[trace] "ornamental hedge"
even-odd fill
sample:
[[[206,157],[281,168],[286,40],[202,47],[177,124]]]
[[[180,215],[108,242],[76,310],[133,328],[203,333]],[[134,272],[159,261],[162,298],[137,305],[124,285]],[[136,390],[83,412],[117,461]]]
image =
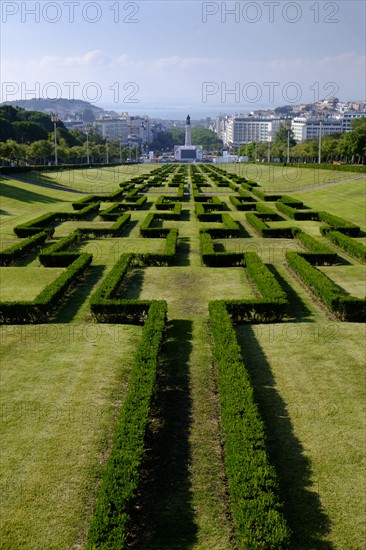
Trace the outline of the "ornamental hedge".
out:
[[[0,302],[0,324],[26,324],[43,323],[49,321],[60,304],[65,295],[85,271],[92,261],[92,254],[81,254],[74,262],[69,265],[61,275],[42,290],[33,301]]]
[[[319,219],[327,224],[328,227],[321,227],[320,229],[322,234],[326,234],[327,231],[332,230],[336,230],[342,233],[351,237],[357,237],[360,231],[360,227],[351,222],[347,221],[342,218],[328,213],[329,212],[321,211],[317,214],[319,214]]]
[[[129,270],[132,266],[134,254],[122,254],[120,258],[91,298],[90,305],[91,311],[97,322],[106,323],[143,324],[146,320],[152,301],[130,300],[123,299],[119,297],[120,289]]]
[[[144,444],[149,421],[150,408],[156,385],[159,354],[163,343],[167,311],[167,304],[163,301],[154,301],[150,305],[141,340],[137,350],[131,374],[127,396],[122,407],[113,442],[111,453],[104,470],[95,510],[89,528],[87,548],[117,548],[121,550],[127,547],[127,540],[133,507],[139,488],[141,477],[141,468],[144,457]]]
[[[229,199],[236,209],[240,211],[255,211],[256,209],[256,203],[251,201],[249,202],[246,201],[246,198],[242,197],[238,197],[231,195],[230,194]]]
[[[366,322],[366,300],[357,298],[344,294],[336,284],[328,278],[325,274],[314,267],[307,261],[306,256],[295,252],[287,252],[286,257],[289,267],[295,271],[309,288],[328,308],[333,314],[342,321],[361,322]]]
[[[47,229],[27,238],[5,249],[0,252],[0,266],[6,266],[10,265],[17,260],[36,250],[40,244],[44,244],[47,238],[51,236],[54,231],[50,229]]]
[[[19,237],[28,237],[40,232],[58,222],[83,219],[92,213],[99,212],[100,202],[96,202],[89,204],[79,211],[69,212],[62,212],[48,213],[23,224],[14,227],[14,233]]]
[[[366,247],[360,242],[338,231],[328,231],[324,234],[329,240],[352,256],[358,259],[364,263],[366,262]]]
[[[161,227],[153,226],[156,221],[156,213],[149,213],[145,219],[140,226],[140,236],[147,238],[166,238],[170,230],[171,229]]]
[[[319,213],[310,209],[305,209],[301,210],[297,207],[289,206],[291,205],[286,204],[280,200],[276,202],[276,206],[278,210],[282,212],[291,218],[295,220],[309,220],[318,221],[319,219]]]
[[[244,257],[242,253],[220,252],[216,252],[214,246],[211,235],[205,230],[201,230],[200,233],[201,250],[202,258],[204,264],[209,267],[230,267],[235,266],[244,265]]]
[[[209,304],[210,323],[213,336],[214,359],[218,369],[218,385],[220,397],[221,417],[224,434],[224,462],[229,485],[231,511],[235,522],[237,538],[240,548],[274,549],[278,550],[288,548],[290,544],[290,531],[282,514],[282,508],[278,495],[278,483],[276,473],[268,457],[264,425],[255,402],[249,376],[242,359],[241,353],[233,327],[224,302],[216,301]]]
[[[251,189],[252,193],[256,195],[259,198],[264,201],[267,201],[272,202],[280,200],[282,195],[276,194],[267,194],[262,191],[259,189]]]
[[[250,212],[246,214],[246,219],[249,224],[264,238],[286,238],[291,239],[295,237],[301,230],[296,227],[270,227],[262,218],[260,213],[256,214]]]
[[[312,253],[310,254],[306,254],[307,261],[313,264],[320,265],[331,265],[335,262],[337,258],[337,254],[330,248],[313,237],[302,231],[295,236],[301,243],[304,246]]]

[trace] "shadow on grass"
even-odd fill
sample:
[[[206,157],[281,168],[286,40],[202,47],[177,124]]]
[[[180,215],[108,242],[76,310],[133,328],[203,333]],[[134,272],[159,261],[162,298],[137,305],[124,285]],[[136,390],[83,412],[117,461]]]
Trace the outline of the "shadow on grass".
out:
[[[180,219],[180,221],[189,221],[190,219],[190,211],[187,209],[182,209]]]
[[[145,270],[143,269],[133,269],[128,273],[123,285],[114,296],[115,298],[122,299],[139,299],[144,280]]]
[[[190,243],[190,239],[187,237],[181,237],[178,241],[178,251],[175,256],[175,261],[174,265],[179,266],[186,266],[190,265],[190,261],[189,258],[191,246]]]
[[[167,324],[166,342],[162,354],[158,376],[158,382],[156,394],[152,404],[149,430],[147,435],[145,448],[146,458],[143,466],[141,487],[137,500],[129,548],[136,550],[189,550],[197,540],[197,528],[194,518],[194,513],[189,476],[189,466],[191,455],[189,440],[192,407],[189,383],[189,359],[192,349],[192,322],[187,320],[175,320]]]
[[[139,221],[135,220],[131,221],[130,221],[121,231],[118,236],[121,237],[125,237],[129,236],[133,229],[138,225]]]
[[[282,275],[277,271],[276,267],[270,264],[267,264],[267,267],[272,273],[286,294],[289,303],[288,310],[288,314],[290,318],[286,322],[314,322],[314,313],[306,305],[294,289]]]
[[[52,323],[66,323],[71,322],[74,320],[80,309],[89,297],[91,290],[98,280],[101,280],[105,266],[96,266],[90,268],[84,277],[76,283],[76,285],[66,297],[60,308],[52,319]]]
[[[243,356],[253,385],[255,399],[266,427],[266,432],[269,456],[277,471],[280,488],[280,497],[284,505],[284,514],[293,533],[292,548],[302,550],[333,550],[332,544],[322,540],[330,531],[331,523],[324,511],[312,481],[312,475],[311,464],[305,453],[301,443],[294,434],[292,423],[285,403],[276,389],[276,382],[272,373],[271,367],[263,350],[259,344],[251,325],[240,325],[237,330],[239,342],[242,348]]]
[[[0,196],[17,200],[22,202],[37,203],[51,203],[60,202],[60,200],[55,198],[50,197],[33,191],[21,189],[17,187],[8,184],[1,180],[0,191]]]

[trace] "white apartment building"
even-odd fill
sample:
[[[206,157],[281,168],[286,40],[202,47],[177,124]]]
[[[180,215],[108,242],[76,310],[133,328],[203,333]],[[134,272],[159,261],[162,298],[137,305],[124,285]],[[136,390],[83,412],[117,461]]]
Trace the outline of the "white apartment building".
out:
[[[222,137],[225,145],[230,146],[239,146],[246,143],[257,142],[264,142],[273,141],[275,134],[280,129],[281,120],[277,118],[243,117],[228,117],[225,126],[225,130]]]
[[[127,116],[128,138],[129,143],[140,144],[148,144],[152,142],[152,135],[149,117],[136,115],[136,116]]]
[[[94,122],[94,126],[98,128],[102,135],[110,141],[119,141],[124,144],[128,144],[128,127],[126,118],[101,118]]]
[[[344,112],[343,116],[342,125],[342,132],[347,132],[352,130],[351,125],[351,121],[358,118],[365,117],[366,117],[366,112],[364,111],[346,111],[348,112]]]
[[[319,139],[320,131],[322,136],[342,132],[342,119],[330,118],[325,119],[322,121],[315,117],[295,117],[291,123],[291,128],[293,131],[295,140],[298,142],[314,139]]]

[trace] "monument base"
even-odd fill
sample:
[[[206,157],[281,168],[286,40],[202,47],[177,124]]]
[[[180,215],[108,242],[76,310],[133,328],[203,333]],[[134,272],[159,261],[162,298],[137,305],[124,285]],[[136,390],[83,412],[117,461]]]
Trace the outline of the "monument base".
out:
[[[185,145],[183,146],[176,146],[174,152],[174,156],[176,161],[181,162],[192,162],[201,161],[203,156],[202,152],[202,148],[195,146],[191,146]]]

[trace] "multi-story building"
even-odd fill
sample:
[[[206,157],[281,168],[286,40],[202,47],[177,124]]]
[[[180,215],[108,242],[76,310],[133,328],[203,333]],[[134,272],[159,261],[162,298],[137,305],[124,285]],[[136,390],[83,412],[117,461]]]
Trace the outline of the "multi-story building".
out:
[[[143,145],[148,144],[152,142],[152,135],[149,117],[136,115],[134,116],[127,116],[128,136],[128,142],[132,144]]]
[[[321,136],[342,132],[342,118],[327,118],[322,120],[317,117],[295,117],[291,123],[291,128],[293,131],[295,140],[298,142],[314,139],[318,139],[321,131]]]
[[[128,127],[126,118],[115,118],[103,117],[94,122],[94,126],[98,128],[102,135],[110,141],[119,141],[124,144],[128,144]]]
[[[342,122],[342,132],[347,132],[352,130],[351,123],[352,120],[363,117],[366,117],[366,112],[364,111],[346,111],[348,112],[344,112]]]
[[[276,132],[280,129],[281,119],[279,118],[265,118],[250,116],[242,116],[238,117],[228,117],[225,126],[225,130],[222,137],[225,145],[235,147],[246,143],[257,142],[265,142],[272,141]]]

